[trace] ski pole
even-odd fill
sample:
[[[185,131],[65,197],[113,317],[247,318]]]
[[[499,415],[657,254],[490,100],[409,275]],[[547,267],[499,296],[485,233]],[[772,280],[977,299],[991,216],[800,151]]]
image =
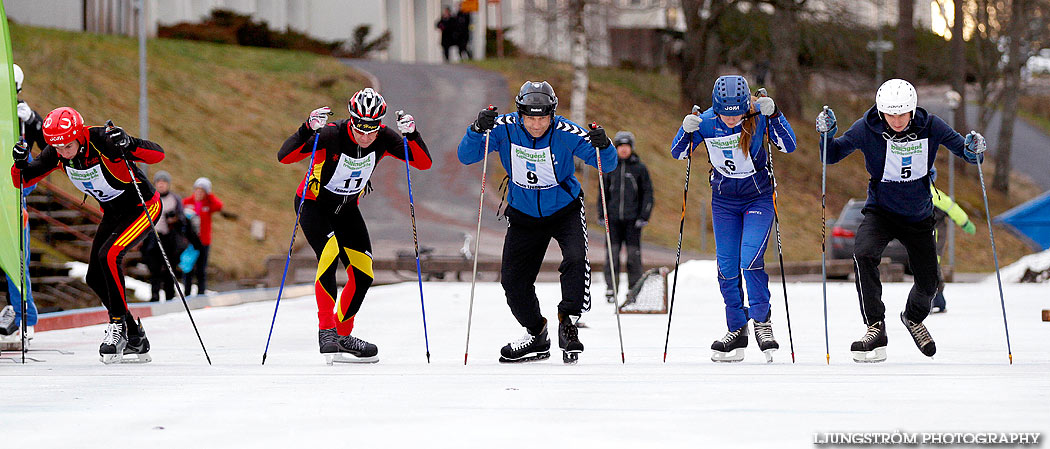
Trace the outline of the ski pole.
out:
[[[305,201],[306,192],[310,187],[310,176],[313,171],[315,154],[319,139],[319,132],[315,131],[314,138],[314,142],[309,165],[305,175],[303,184],[304,186],[303,195],[297,208],[296,218],[290,243],[285,265],[272,319],[262,360],[264,366],[267,357],[268,349],[272,335],[277,313],[285,284],[288,270],[300,219],[302,208]]]
[[[171,277],[189,318],[200,343],[208,364],[212,364],[204,343],[196,325],[180,284],[171,266],[170,262],[162,245],[158,244],[168,272]],[[153,219],[150,215],[148,206],[147,206],[138,183],[137,178],[127,155],[126,149],[122,149],[122,155],[129,174],[135,186],[134,190],[136,191],[151,229],[158,242],[160,242],[159,234],[155,227]],[[107,133],[114,128],[113,120],[107,120],[105,125]]]
[[[416,262],[418,284],[419,288],[426,350],[426,356],[428,364],[430,363],[430,355],[426,321],[425,308],[421,275],[421,267],[419,253],[419,249],[413,199],[411,178],[409,162],[410,155],[407,141],[407,137],[403,136],[403,145],[405,153],[405,162],[411,220]],[[397,111],[398,122],[404,115],[404,111]]]
[[[830,354],[828,334],[827,295],[826,254],[826,199],[827,143],[827,132],[822,134],[823,142],[823,147],[821,148],[822,174],[822,230],[821,239],[822,257],[821,264],[823,305],[825,334],[826,354],[826,363],[830,366]],[[824,104],[823,109],[824,113],[827,114],[828,106]]]
[[[28,295],[26,291],[25,281],[27,276],[27,267],[25,261],[28,254],[25,233],[27,229],[27,217],[24,216],[25,206],[24,183],[20,172],[19,177],[19,195],[20,199],[19,204],[19,248],[20,276],[19,281],[20,285],[21,303],[20,307],[21,311],[21,363],[25,364],[26,355],[27,311],[27,305]]]
[[[1000,271],[992,226],[992,222],[983,175],[982,167],[980,158],[978,157],[977,165],[983,200],[985,206],[989,232],[996,272],[996,276],[1001,304],[1009,359],[1012,366],[1012,355],[1007,318]],[[976,134],[973,130],[970,135]]]
[[[673,278],[668,314],[668,319],[663,358],[663,362],[666,362],[669,340],[669,335],[673,313],[673,308],[677,284],[682,244],[684,232],[684,226],[691,167],[691,155],[697,144],[693,142],[690,135],[690,140],[692,144],[687,155],[687,167],[686,167],[682,209],[676,256],[674,280]],[[694,105],[692,109],[692,114],[697,115],[701,112],[699,106]],[[700,233],[704,233],[703,227]]]
[[[487,130],[485,134],[481,184],[481,189],[479,203],[479,209],[477,229],[475,244],[471,287],[468,312],[468,322],[465,347],[464,360],[464,365],[467,364],[469,349],[469,343],[472,320],[472,312],[475,293],[477,270],[478,253],[480,241],[480,236],[483,208],[487,167],[487,159],[489,147],[489,140],[491,130]],[[496,111],[496,107],[490,104],[487,110]]]
[[[604,228],[605,232],[606,245],[608,256],[608,263],[613,264],[613,257],[611,245],[611,236],[609,228],[610,218],[608,214],[604,186],[603,174],[600,149],[595,146],[596,156],[596,163],[598,171],[599,187],[603,211],[603,216],[606,217]],[[621,352],[621,362],[625,364],[625,353],[623,343],[619,306],[614,300],[614,306],[617,323],[617,327]],[[615,299],[618,295],[617,284],[617,276],[615,273],[611,276],[611,280]],[[590,123],[590,129],[594,130],[600,128],[596,122]],[[610,264],[610,272],[612,272],[611,266]]]
[[[784,295],[785,309],[789,334],[789,340],[791,351],[792,363],[795,363],[795,357],[793,343],[793,339],[787,293],[786,282],[786,276],[784,270],[783,255],[778,213],[777,204],[776,181],[773,167],[772,146],[769,140],[769,126],[767,121],[766,134],[766,144],[768,160],[767,164],[769,170],[773,193],[774,221],[780,270]],[[758,97],[768,96],[764,87],[758,90]]]

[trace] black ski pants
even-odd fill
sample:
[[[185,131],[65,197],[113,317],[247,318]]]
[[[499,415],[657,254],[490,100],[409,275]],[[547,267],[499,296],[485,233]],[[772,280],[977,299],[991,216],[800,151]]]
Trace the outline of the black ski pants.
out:
[[[899,240],[908,252],[909,262],[914,278],[914,284],[909,294],[904,315],[914,322],[922,322],[930,313],[932,300],[941,282],[934,231],[935,220],[932,216],[915,223],[911,223],[868,209],[864,209],[864,218],[857,231],[854,250],[854,261],[857,287],[862,314],[867,325],[885,320],[885,305],[882,299],[882,286],[879,276],[878,266],[884,250],[889,242],[894,239]]]
[[[605,265],[606,290],[611,291],[612,287],[613,271],[618,276],[621,270],[621,249],[626,245],[626,264],[628,279],[628,285],[618,285],[618,290],[623,291],[627,290],[635,285],[642,275],[642,265],[640,243],[642,229],[635,225],[636,220],[612,220],[608,222],[610,235],[613,263]]]
[[[551,238],[558,242],[563,258],[559,268],[562,299],[558,306],[558,314],[576,316],[590,308],[590,267],[587,253],[588,245],[582,193],[578,198],[550,216],[536,218],[508,206],[505,214],[509,222],[502,255],[501,280],[512,313],[520,324],[535,336],[541,331],[545,323],[536,293],[535,282]]]

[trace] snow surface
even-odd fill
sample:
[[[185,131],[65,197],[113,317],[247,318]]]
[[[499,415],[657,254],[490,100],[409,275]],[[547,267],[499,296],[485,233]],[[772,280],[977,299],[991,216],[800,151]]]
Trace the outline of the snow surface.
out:
[[[950,284],[946,290],[949,312],[926,320],[940,350],[933,361],[919,354],[898,318],[909,284],[887,284],[889,360],[881,364],[855,364],[848,345],[864,333],[853,283],[828,284],[830,366],[826,364],[820,282],[788,284],[797,363],[792,365],[780,283],[772,283],[775,331],[782,348],[768,366],[754,344],[740,364],[712,364],[708,346],[726,331],[713,262],[689,262],[681,271],[667,363],[661,363],[668,315],[621,315],[627,364],[621,364],[613,307],[598,298],[580,335],[587,348],[578,366],[564,366],[555,352],[549,361],[523,365],[498,365],[499,347],[524,333],[510,315],[498,282],[478,283],[468,366],[462,366],[470,284],[442,282],[424,284],[432,364],[426,364],[417,284],[409,283],[373,288],[359,314],[355,334],[380,346],[379,364],[326,366],[317,351],[315,305],[311,297],[282,300],[266,365],[259,365],[275,303],[269,302],[193,311],[215,366],[207,365],[186,315],[170,314],[142,320],[153,347],[151,364],[105,366],[97,361],[103,326],[38,333],[33,347],[72,350],[73,356],[41,351],[30,355],[47,361],[22,366],[0,359],[0,379],[4,407],[0,408],[0,436],[13,447],[108,447],[114,444],[153,448],[220,447],[312,447],[329,442],[341,447],[465,448],[470,447],[700,447],[813,447],[813,432],[876,431],[1006,431],[1045,432],[1050,429],[1050,323],[1040,322],[1039,311],[1050,306],[1046,285],[1005,284],[1015,361],[1009,366],[997,290],[994,284]],[[552,320],[560,287],[549,282],[537,286],[544,313]]]
[[[1038,272],[1044,271],[1050,268],[1050,249],[1027,255],[1010,265],[1002,268],[1000,273],[1003,282],[1019,282],[1027,271],[1029,269]],[[997,281],[994,273],[986,278],[982,282],[995,284]]]

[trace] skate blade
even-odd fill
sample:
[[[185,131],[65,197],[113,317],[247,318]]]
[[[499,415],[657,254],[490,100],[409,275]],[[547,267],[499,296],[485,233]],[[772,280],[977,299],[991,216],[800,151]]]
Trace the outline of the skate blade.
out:
[[[145,354],[123,354],[119,355],[115,354],[109,354],[100,356],[100,361],[103,363],[108,365],[113,364],[142,364],[151,362],[152,360],[151,356],[147,353]]]
[[[886,361],[887,356],[885,347],[881,347],[870,351],[852,351],[854,361],[858,363],[878,363]]]
[[[531,353],[524,356],[520,358],[515,359],[511,359],[501,356],[499,360],[500,363],[523,363],[528,362],[545,360],[550,357],[550,351],[543,351],[541,352]]]
[[[324,355],[326,360],[326,364],[330,366],[334,365],[336,363],[375,363],[379,361],[378,355],[371,357],[357,357],[347,353],[329,353]]]
[[[744,359],[744,348],[738,348],[728,352],[713,351],[711,358],[713,362],[729,363],[740,362]]]
[[[766,363],[769,364],[773,363],[773,352],[777,349],[768,349],[763,351],[763,353],[766,359]]]
[[[571,365],[577,364],[579,355],[582,351],[563,351],[563,363]]]

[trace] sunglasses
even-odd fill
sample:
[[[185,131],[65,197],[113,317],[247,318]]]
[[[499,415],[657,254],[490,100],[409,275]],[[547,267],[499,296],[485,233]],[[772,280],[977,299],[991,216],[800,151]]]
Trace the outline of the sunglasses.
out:
[[[370,134],[376,132],[380,129],[381,122],[377,120],[378,121],[355,120],[351,120],[352,127],[359,132],[366,134]]]

